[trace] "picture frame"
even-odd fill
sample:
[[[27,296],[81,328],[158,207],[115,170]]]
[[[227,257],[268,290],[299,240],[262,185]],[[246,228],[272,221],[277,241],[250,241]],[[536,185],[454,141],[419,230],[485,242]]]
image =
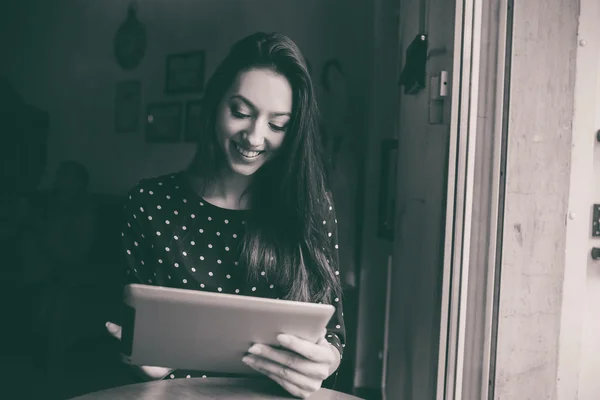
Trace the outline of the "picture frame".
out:
[[[140,122],[141,100],[141,84],[140,80],[126,80],[117,82],[115,86],[114,117],[114,124],[116,133],[134,133],[139,131]]]
[[[191,100],[186,103],[185,121],[184,132],[184,142],[193,143],[197,142],[202,128],[200,124],[200,115],[203,103],[201,99],[197,99],[195,100]]]
[[[179,53],[168,55],[166,61],[166,77],[164,90],[166,94],[179,94],[200,93],[204,91],[205,68],[205,50]]]
[[[180,102],[152,102],[147,105],[146,112],[146,127],[145,136],[146,142],[155,143],[172,143],[179,142],[181,138],[182,112],[182,106]]]

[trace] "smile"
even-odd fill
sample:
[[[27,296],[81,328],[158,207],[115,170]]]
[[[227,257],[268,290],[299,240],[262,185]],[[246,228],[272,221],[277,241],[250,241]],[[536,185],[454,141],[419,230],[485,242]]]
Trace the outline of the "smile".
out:
[[[240,154],[246,158],[251,159],[258,157],[263,152],[261,151],[250,151],[245,149],[236,143],[234,143],[236,149]]]

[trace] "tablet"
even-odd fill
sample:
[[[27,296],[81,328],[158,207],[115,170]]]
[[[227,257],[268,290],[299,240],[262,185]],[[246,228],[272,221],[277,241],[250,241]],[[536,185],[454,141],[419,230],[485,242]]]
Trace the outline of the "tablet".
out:
[[[281,333],[290,334],[317,343],[336,309],[330,305],[261,298],[136,284],[125,286],[124,297],[126,308],[122,329],[122,351],[125,362],[136,365],[157,366],[214,373],[253,375],[257,373],[241,361],[252,344],[259,343],[278,346],[277,335]]]

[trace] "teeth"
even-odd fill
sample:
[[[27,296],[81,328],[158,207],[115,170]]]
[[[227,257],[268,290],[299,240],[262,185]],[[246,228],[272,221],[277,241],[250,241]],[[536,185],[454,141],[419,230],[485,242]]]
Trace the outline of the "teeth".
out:
[[[238,151],[239,152],[243,155],[248,158],[254,158],[261,154],[261,152],[253,151],[248,151],[244,149],[241,147],[236,143],[235,146]]]

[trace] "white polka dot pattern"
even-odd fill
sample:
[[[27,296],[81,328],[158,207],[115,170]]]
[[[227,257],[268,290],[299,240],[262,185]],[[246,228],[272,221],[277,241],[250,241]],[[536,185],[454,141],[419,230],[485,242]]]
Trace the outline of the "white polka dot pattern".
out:
[[[198,197],[189,187],[180,172],[169,176],[142,180],[130,192],[125,203],[125,221],[121,235],[129,265],[128,281],[155,285],[268,298],[283,298],[285,294],[274,282],[269,282],[269,274],[262,270],[258,279],[247,281],[246,271],[239,259],[242,239],[246,229],[246,217],[249,211],[223,209],[215,206]],[[337,294],[330,300],[337,310],[328,326],[327,340],[343,354],[345,331],[343,322],[342,299]],[[338,262],[337,223],[333,206],[328,204],[328,214],[322,225],[333,259],[329,261],[335,269],[335,274],[339,279]],[[166,377],[174,379],[200,376],[198,372],[175,370]],[[135,212],[142,212],[145,218],[135,218]]]

